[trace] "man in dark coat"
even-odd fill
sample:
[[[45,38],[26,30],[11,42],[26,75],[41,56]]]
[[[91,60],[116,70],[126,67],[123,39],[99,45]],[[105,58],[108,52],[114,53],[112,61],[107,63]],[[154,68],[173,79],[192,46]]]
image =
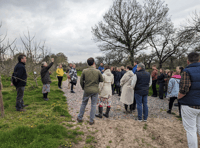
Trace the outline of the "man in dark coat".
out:
[[[17,92],[16,105],[16,110],[19,111],[26,111],[26,110],[22,108],[25,107],[23,99],[25,87],[26,85],[27,75],[25,67],[26,60],[26,56],[22,54],[18,56],[18,62],[15,67],[14,70],[13,76],[12,77],[12,81],[11,85],[13,85],[13,83],[16,88]],[[13,82],[14,80],[16,82]]]

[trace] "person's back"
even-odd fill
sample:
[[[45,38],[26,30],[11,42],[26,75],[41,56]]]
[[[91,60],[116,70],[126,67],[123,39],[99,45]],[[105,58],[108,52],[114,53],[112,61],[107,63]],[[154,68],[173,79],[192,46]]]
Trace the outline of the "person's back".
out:
[[[80,82],[81,86],[87,95],[88,94],[95,93],[99,93],[99,89],[98,88],[100,80],[102,76],[99,70],[96,69],[92,67],[90,67],[88,68],[83,70],[81,77],[81,78]]]
[[[89,124],[91,125],[94,124],[94,119],[96,110],[96,106],[98,98],[99,88],[99,83],[104,81],[100,71],[95,69],[95,63],[93,58],[89,58],[87,61],[87,62],[90,67],[84,70],[83,71],[80,80],[80,84],[82,88],[84,91],[84,93],[80,110],[79,114],[77,118],[78,123],[79,122],[82,122],[82,120],[85,110],[86,106],[88,102],[89,98],[91,98],[91,105],[90,120]]]
[[[181,105],[181,110],[183,125],[185,129],[187,134],[188,146],[190,148],[198,148],[198,146],[197,131],[200,136],[200,71],[199,54],[195,52],[191,52],[193,53],[188,54],[188,58],[187,62],[188,66],[184,69],[182,74],[181,77],[179,92],[178,96],[179,102]]]
[[[16,87],[22,87],[26,86],[27,72],[26,74],[25,64],[21,62],[18,62],[15,67],[14,70],[14,76],[15,76],[17,80],[17,84]]]

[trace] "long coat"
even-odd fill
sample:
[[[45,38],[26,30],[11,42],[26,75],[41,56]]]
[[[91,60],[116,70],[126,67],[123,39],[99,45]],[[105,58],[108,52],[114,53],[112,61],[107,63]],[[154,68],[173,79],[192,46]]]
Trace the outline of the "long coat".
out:
[[[128,105],[134,104],[133,103],[134,95],[134,91],[133,86],[131,86],[133,75],[134,77],[134,72],[133,74],[132,70],[130,70],[126,72],[122,78],[120,82],[120,86],[122,87],[122,92],[120,101],[125,104]]]
[[[109,68],[108,70],[107,68],[106,72],[105,70],[102,76],[103,76],[103,82],[100,83],[99,86],[100,91],[99,96],[99,97],[108,98],[112,96],[112,91],[111,86],[114,82],[114,77]]]

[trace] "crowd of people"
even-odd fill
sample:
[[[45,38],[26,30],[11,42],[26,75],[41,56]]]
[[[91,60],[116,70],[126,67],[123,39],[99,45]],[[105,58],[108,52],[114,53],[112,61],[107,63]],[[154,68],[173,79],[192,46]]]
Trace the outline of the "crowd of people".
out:
[[[169,98],[169,107],[167,113],[171,114],[172,107],[175,100],[178,100],[179,114],[182,119],[183,125],[186,130],[189,148],[198,148],[197,131],[200,136],[200,72],[199,53],[193,52],[188,55],[187,66],[186,68],[181,67],[177,67],[175,71],[169,70],[159,69],[159,73],[155,65],[153,65],[151,74],[145,70],[145,65],[135,60],[133,68],[131,65],[124,67],[103,66],[102,62],[97,70],[93,57],[88,59],[87,58],[88,68],[83,70],[80,80],[80,84],[84,92],[79,114],[77,118],[77,122],[82,122],[86,106],[88,102],[89,98],[91,98],[90,125],[94,124],[94,117],[102,118],[104,117],[109,118],[109,113],[111,109],[111,97],[116,92],[120,98],[118,99],[124,104],[125,112],[126,114],[131,113],[137,108],[138,114],[136,120],[140,122],[142,121],[146,122],[148,117],[148,100],[149,88],[152,84],[153,97],[159,96],[160,99]],[[18,64],[15,66],[11,85],[15,86],[17,91],[16,106],[16,111],[25,111],[23,108],[25,107],[23,99],[24,91],[26,84],[27,76],[25,67],[26,59],[26,55],[19,55],[18,60]],[[62,83],[63,75],[66,74],[68,78],[68,89],[71,83],[71,93],[74,93],[74,87],[77,83],[78,78],[76,69],[76,65],[70,64],[68,71],[64,72],[61,65],[59,65],[56,71],[58,80],[58,88],[62,89]],[[51,82],[49,70],[54,62],[54,58],[48,66],[46,62],[42,62],[41,69],[41,78],[43,85],[42,91],[44,100],[48,101],[47,95],[50,91],[50,86]],[[95,115],[96,111],[96,104],[98,107],[98,114]],[[105,113],[103,113],[103,107],[107,107]],[[159,86],[159,92],[157,92],[157,83]]]

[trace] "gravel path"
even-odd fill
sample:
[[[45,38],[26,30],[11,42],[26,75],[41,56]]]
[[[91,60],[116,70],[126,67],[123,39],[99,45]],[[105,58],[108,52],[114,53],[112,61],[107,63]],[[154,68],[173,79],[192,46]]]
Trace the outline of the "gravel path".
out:
[[[67,81],[64,81],[63,84],[63,92],[64,92],[67,99],[69,113],[72,115],[72,119],[75,120],[76,120],[77,117],[79,112],[82,100],[83,94],[83,90],[82,90],[79,82],[80,78],[79,79],[77,85],[74,90],[77,93],[70,93],[70,89],[67,88]],[[166,112],[168,108],[168,99],[164,98],[166,99],[161,100],[158,98],[148,97],[149,117],[150,118],[166,118],[170,120],[171,121],[175,120],[174,115],[167,114]],[[125,111],[123,103],[122,104],[119,100],[119,98],[116,94],[112,96],[112,103],[111,110],[109,116],[110,116],[109,119],[112,120],[116,120],[131,119],[133,118],[134,120],[134,116],[137,116],[137,111],[136,111],[132,114],[125,114],[124,111]],[[90,114],[91,102],[89,99],[83,119],[87,119],[88,121]],[[178,114],[178,107],[173,107],[172,112],[174,112],[177,116]],[[95,120],[107,120],[107,118],[99,119],[100,118],[95,118]],[[104,108],[104,113],[106,109],[107,108]],[[98,109],[96,111],[98,114]]]

